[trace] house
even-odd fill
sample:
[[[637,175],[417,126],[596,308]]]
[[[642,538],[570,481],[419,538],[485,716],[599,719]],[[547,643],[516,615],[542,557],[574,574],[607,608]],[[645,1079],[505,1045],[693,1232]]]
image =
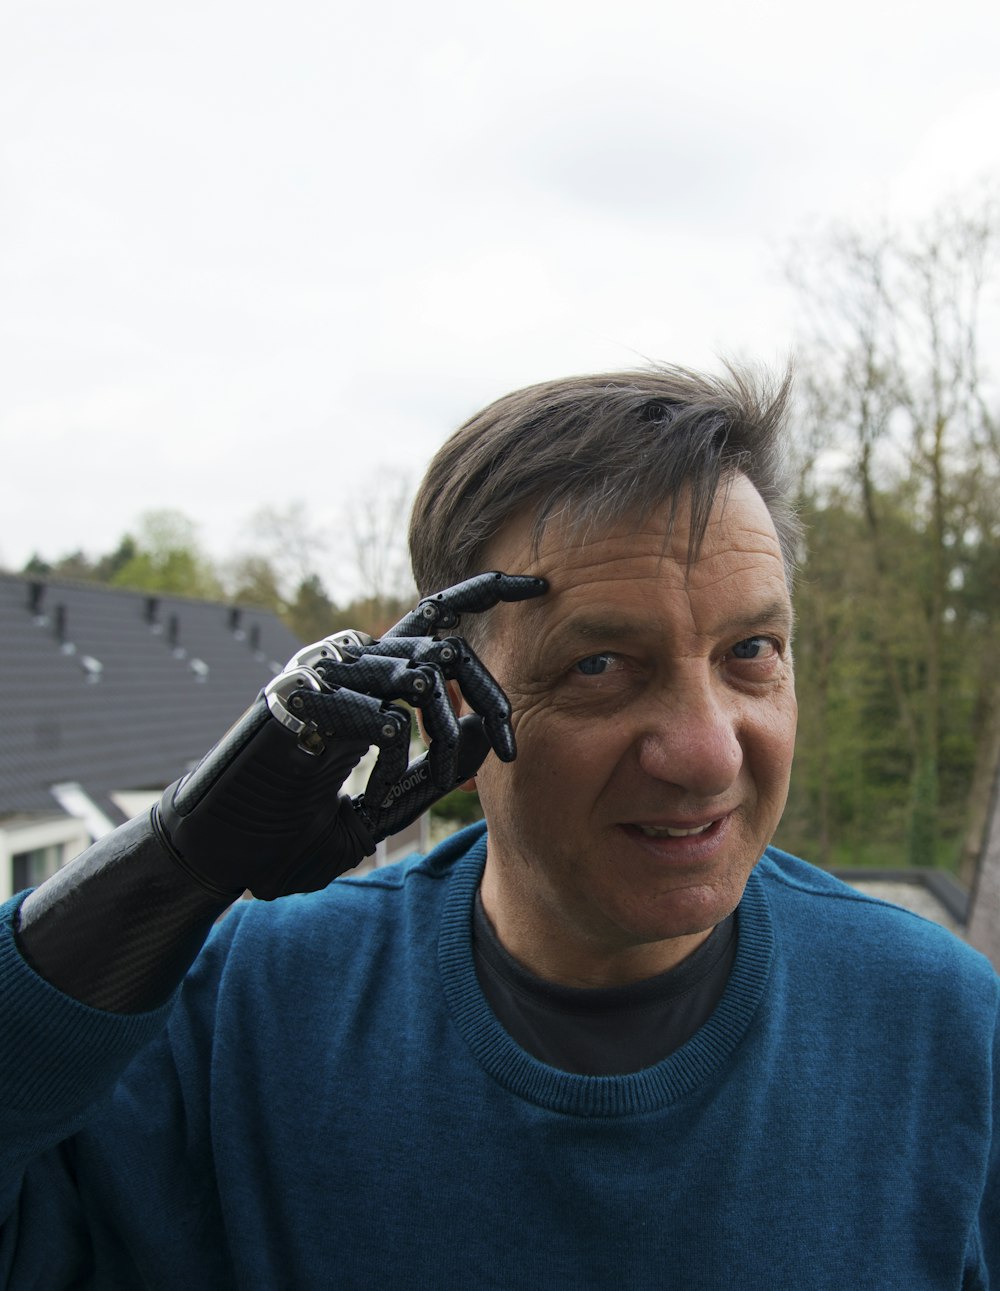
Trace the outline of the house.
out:
[[[194,765],[302,645],[274,614],[258,609],[72,582],[0,574],[0,899],[39,882],[115,826],[149,808],[165,786]],[[380,847],[374,863],[380,864],[425,846],[425,825],[418,822]],[[353,794],[363,789],[371,756],[344,789]]]

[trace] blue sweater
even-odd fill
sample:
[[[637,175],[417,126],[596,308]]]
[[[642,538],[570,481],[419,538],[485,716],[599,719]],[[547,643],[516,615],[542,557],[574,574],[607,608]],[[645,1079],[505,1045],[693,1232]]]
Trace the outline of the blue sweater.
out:
[[[719,1008],[688,1044],[658,1065],[625,1077],[577,1077],[544,1066],[518,1048],[495,1021],[478,988],[470,943],[471,910],[486,851],[476,826],[429,855],[308,896],[240,905],[221,922],[173,1003],[154,1014],[123,1018],[78,1005],[36,977],[17,953],[6,908],[0,953],[1,1285],[12,1288],[252,1288],[615,1289],[908,1291],[1000,1287],[1000,1137],[995,1132],[998,982],[989,965],[948,933],[910,914],[862,896],[795,858],[770,849],[752,875],[739,910],[737,960]]]

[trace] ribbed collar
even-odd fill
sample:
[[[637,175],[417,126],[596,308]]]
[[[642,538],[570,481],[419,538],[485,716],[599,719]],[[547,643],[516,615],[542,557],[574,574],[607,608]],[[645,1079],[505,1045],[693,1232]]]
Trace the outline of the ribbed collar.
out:
[[[737,913],[738,946],[728,986],[712,1016],[686,1044],[657,1065],[623,1076],[584,1076],[565,1073],[539,1062],[520,1048],[500,1025],[485,1000],[476,976],[471,939],[473,908],[486,860],[486,837],[484,832],[455,864],[449,877],[439,939],[439,966],[445,996],[459,1031],[485,1071],[515,1095],[548,1109],[574,1115],[611,1117],[646,1113],[670,1106],[713,1075],[727,1060],[744,1035],[763,996],[773,954],[774,938],[765,890],[756,870],[752,872]]]

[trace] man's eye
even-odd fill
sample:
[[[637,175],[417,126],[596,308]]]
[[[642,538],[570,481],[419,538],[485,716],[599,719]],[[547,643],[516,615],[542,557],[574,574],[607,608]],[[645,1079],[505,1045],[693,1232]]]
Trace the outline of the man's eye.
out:
[[[751,660],[769,657],[778,654],[778,647],[775,641],[771,638],[763,636],[756,636],[742,640],[733,646],[731,652],[735,658],[743,660]]]
[[[585,657],[577,662],[574,667],[577,672],[587,676],[599,675],[605,672],[613,665],[615,656],[606,652]]]

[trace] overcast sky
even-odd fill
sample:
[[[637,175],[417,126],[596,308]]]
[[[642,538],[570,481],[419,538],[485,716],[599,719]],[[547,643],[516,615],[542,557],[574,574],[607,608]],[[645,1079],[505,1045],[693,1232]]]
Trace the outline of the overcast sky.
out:
[[[345,508],[387,468],[417,474],[446,433],[482,404],[518,385],[574,372],[632,366],[646,357],[714,367],[719,353],[782,363],[794,342],[794,303],[779,268],[790,237],[833,218],[915,217],[982,173],[1000,174],[1000,4],[962,0],[932,7],[853,0],[823,6],[788,0],[682,5],[663,0],[543,0],[500,4],[227,0],[4,0],[0,27],[0,565],[18,569],[31,553],[104,552],[150,507],[187,512],[215,556],[251,545],[247,521],[260,506],[302,503],[312,524],[335,536]],[[334,544],[327,581],[340,585]]]

